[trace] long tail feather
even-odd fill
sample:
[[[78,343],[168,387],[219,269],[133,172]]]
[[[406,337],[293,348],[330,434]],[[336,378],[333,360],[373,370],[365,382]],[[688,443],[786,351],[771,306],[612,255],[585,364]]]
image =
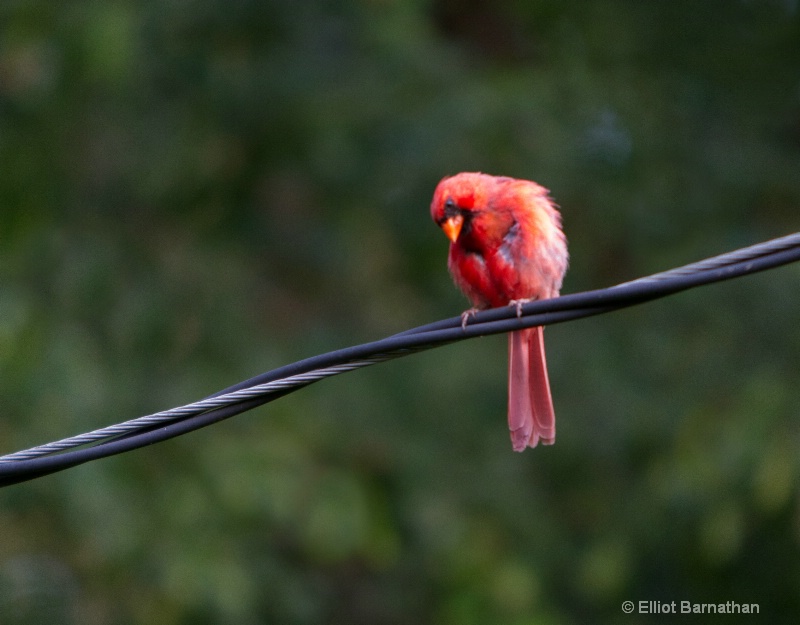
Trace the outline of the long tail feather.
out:
[[[543,326],[532,328],[529,338],[529,355],[530,361],[529,376],[529,390],[534,420],[534,431],[528,446],[534,447],[538,440],[544,445],[554,445],[556,435],[555,416],[548,376],[544,343]]]
[[[534,434],[534,421],[529,390],[529,353],[530,341],[528,335],[531,330],[522,330],[509,333],[509,376],[508,399],[508,423],[514,451],[521,452],[528,446],[530,439]]]
[[[540,440],[544,444],[553,444],[555,440],[555,418],[546,367],[542,327],[528,329],[509,333],[509,389],[508,422],[514,451],[522,452],[527,447],[535,447]]]

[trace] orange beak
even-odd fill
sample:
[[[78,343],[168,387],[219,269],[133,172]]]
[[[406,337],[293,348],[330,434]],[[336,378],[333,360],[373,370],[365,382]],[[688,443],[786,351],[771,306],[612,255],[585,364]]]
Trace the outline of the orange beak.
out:
[[[456,215],[446,219],[446,220],[441,226],[442,230],[451,242],[455,243],[459,235],[463,225],[464,218],[460,215]]]

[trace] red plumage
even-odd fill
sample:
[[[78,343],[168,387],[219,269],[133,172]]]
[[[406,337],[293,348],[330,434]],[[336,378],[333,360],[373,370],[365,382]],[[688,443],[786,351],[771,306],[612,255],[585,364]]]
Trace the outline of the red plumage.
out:
[[[431,206],[431,216],[451,241],[447,265],[455,282],[477,309],[509,305],[522,301],[558,297],[569,259],[566,240],[561,228],[560,214],[548,196],[548,191],[534,182],[477,173],[462,173],[442,180],[436,188]],[[537,327],[509,333],[509,426],[514,451],[521,451],[538,443],[551,444],[555,441],[555,418],[547,374],[542,327]]]

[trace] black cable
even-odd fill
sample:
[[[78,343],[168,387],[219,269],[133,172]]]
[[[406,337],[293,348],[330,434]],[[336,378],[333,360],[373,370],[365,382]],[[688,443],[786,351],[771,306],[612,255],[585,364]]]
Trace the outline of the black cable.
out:
[[[558,298],[527,303],[522,306],[519,318],[515,307],[504,307],[479,312],[468,319],[468,324],[462,328],[461,316],[442,320],[399,333],[381,340],[337,350],[302,360],[259,375],[222,390],[208,397],[217,398],[230,393],[348,363],[373,359],[378,363],[388,356],[398,357],[464,339],[507,332],[533,326],[556,324],[604,313],[663,297],[698,286],[726,280],[770,269],[800,260],[800,235],[792,235],[776,242],[791,239],[791,247],[784,246],[756,257],[748,256],[743,260],[708,269],[689,266],[613,287],[562,296]],[[114,437],[91,446],[64,452],[19,460],[11,458],[14,454],[0,458],[0,487],[22,482],[66,469],[83,463],[150,445],[202,428],[267,403],[316,381],[312,379],[286,389],[272,390],[267,394],[242,400],[237,403],[216,408],[162,425],[144,427],[134,432]],[[718,257],[722,259],[761,246],[754,246]],[[680,274],[681,269],[692,272]]]

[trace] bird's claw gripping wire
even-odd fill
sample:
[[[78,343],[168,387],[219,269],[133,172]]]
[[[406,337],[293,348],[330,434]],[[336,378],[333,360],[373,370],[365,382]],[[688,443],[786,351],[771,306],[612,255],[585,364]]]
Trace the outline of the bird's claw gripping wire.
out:
[[[532,298],[524,298],[522,299],[515,299],[510,301],[508,306],[514,306],[516,309],[516,314],[517,318],[522,318],[522,309],[523,305],[535,300]]]
[[[461,326],[463,331],[466,327],[470,318],[474,318],[477,313],[481,310],[473,307],[461,313]]]

